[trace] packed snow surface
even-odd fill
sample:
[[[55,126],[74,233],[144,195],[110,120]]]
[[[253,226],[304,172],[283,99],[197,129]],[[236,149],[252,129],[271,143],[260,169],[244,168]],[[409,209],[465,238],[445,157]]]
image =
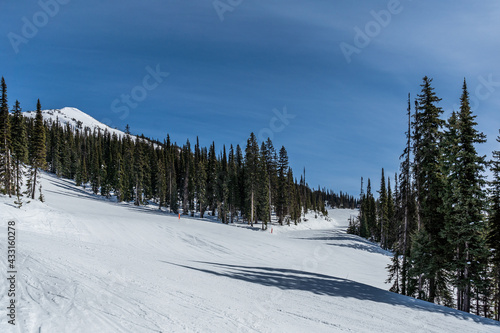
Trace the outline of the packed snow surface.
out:
[[[271,226],[266,232],[240,224],[224,225],[213,220],[180,217],[149,207],[138,207],[101,198],[75,186],[72,181],[59,179],[44,173],[42,182],[46,203],[32,202],[18,209],[13,206],[14,198],[0,197],[0,269],[3,277],[7,270],[6,257],[7,221],[15,221],[17,230],[17,311],[16,326],[9,325],[5,314],[7,303],[7,280],[2,278],[0,284],[0,332],[270,332],[500,332],[500,323],[451,309],[388,292],[386,265],[390,262],[390,254],[369,242],[345,232],[348,218],[358,212],[349,210],[329,210],[329,220],[309,214],[308,221],[296,226]]]

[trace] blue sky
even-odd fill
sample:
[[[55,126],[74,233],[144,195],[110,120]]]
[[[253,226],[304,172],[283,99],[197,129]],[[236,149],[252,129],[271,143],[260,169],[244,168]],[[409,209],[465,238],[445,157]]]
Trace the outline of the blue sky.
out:
[[[305,166],[310,187],[322,186],[358,195],[360,177],[371,178],[377,189],[382,166],[390,176],[397,171],[404,140],[407,94],[417,95],[423,75],[433,77],[437,95],[444,100],[439,105],[448,113],[458,105],[463,79],[467,79],[480,129],[487,135],[489,141],[478,149],[484,155],[499,147],[494,140],[500,127],[500,44],[498,40],[500,5],[497,1],[346,1],[315,1],[279,0],[262,3],[245,0],[94,1],[65,0],[9,1],[0,3],[0,74],[7,80],[9,101],[19,100],[24,110],[33,110],[39,97],[45,109],[73,106],[114,127],[121,129],[130,124],[132,132],[163,140],[167,133],[180,145],[199,136],[201,144],[207,146],[214,140],[218,150],[224,145],[244,143],[252,131],[262,138],[271,136],[276,147],[286,146],[291,164],[297,176]]]

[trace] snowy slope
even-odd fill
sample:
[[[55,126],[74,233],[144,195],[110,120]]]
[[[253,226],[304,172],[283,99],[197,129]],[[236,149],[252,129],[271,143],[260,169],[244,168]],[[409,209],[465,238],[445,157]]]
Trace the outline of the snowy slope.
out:
[[[110,127],[98,121],[89,115],[80,110],[76,108],[69,107],[65,107],[60,109],[42,110],[42,114],[45,121],[50,119],[53,122],[59,121],[60,124],[64,126],[68,123],[73,129],[78,128],[83,128],[88,127],[92,129],[101,130],[103,134],[106,129],[111,134],[115,133],[118,137],[123,136],[126,134],[119,130]],[[34,118],[36,114],[36,111],[28,111],[23,113],[24,116]]]
[[[500,323],[388,292],[384,283],[389,255],[374,244],[345,233],[348,217],[357,211],[330,210],[331,221],[308,219],[316,229],[273,226],[273,232],[222,224],[176,216],[148,208],[116,203],[90,194],[68,181],[45,174],[42,181],[47,203],[33,202],[19,209],[14,208],[12,199],[0,197],[0,272],[6,272],[6,225],[9,220],[17,221],[18,305],[18,325],[14,328],[6,323],[6,279],[0,279],[0,332],[320,332],[500,332]]]

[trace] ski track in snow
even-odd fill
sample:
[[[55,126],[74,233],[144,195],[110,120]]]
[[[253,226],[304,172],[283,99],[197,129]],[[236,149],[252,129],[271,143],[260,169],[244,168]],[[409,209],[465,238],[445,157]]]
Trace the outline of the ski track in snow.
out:
[[[0,332],[196,332],[496,332],[500,332],[499,323],[472,315],[388,292],[386,265],[390,262],[390,254],[369,241],[345,233],[348,218],[358,212],[350,210],[330,210],[328,219],[308,214],[308,221],[295,226],[273,226],[264,232],[241,224],[223,225],[215,221],[176,216],[150,208],[115,202],[96,196],[66,180],[44,173],[42,180],[46,203],[33,201],[19,209],[14,208],[13,199],[0,198],[0,219],[3,231],[0,236],[0,270],[6,273],[6,222],[13,219],[17,222],[17,326],[8,325],[5,313],[7,302],[7,280],[2,278],[0,285]]]

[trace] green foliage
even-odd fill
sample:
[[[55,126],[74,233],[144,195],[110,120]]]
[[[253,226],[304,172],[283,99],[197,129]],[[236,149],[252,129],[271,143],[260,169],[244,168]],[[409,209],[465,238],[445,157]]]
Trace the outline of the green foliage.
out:
[[[246,204],[246,216],[249,223],[252,227],[257,220],[256,208],[258,199],[259,189],[260,164],[260,153],[258,144],[254,133],[252,132],[249,137],[245,151],[245,172]]]
[[[20,208],[22,205],[22,199],[23,193],[22,189],[24,174],[25,176],[24,166],[28,161],[28,142],[25,121],[21,113],[21,109],[19,101],[16,100],[15,104],[12,110],[13,111],[12,126],[12,155],[14,166],[15,189],[15,193],[17,197],[17,201],[15,203]]]
[[[277,168],[278,173],[277,177],[277,181],[276,208],[279,222],[282,226],[285,215],[289,212],[287,210],[290,203],[294,197],[290,193],[288,174],[289,165],[287,152],[284,146],[282,146],[279,153]]]
[[[384,169],[382,169],[382,173],[379,194],[378,204],[377,208],[378,222],[378,228],[380,232],[375,233],[381,237],[376,237],[376,240],[381,242],[381,248],[387,249],[388,222],[388,200],[386,187],[385,182],[385,178]]]
[[[1,90],[0,103],[0,191],[5,194],[11,196],[13,192],[13,175],[11,153],[11,129],[7,96],[7,87],[4,78],[2,77],[0,86]]]
[[[31,135],[31,139],[30,164],[31,164],[30,181],[26,184],[28,184],[28,195],[31,195],[31,199],[35,199],[36,186],[37,186],[39,179],[38,179],[40,171],[46,168],[46,129],[44,124],[40,101],[38,99],[37,103],[37,107],[33,130]],[[44,198],[40,192],[40,199]]]
[[[485,254],[480,249],[484,249],[483,238],[485,226],[483,212],[485,208],[485,194],[482,189],[485,184],[483,173],[485,168],[485,159],[477,154],[475,145],[485,142],[484,134],[478,132],[475,128],[477,124],[470,108],[467,86],[464,80],[460,110],[459,114],[453,113],[448,123],[443,147],[444,153],[444,175],[446,179],[446,192],[445,196],[446,210],[446,224],[442,234],[447,240],[450,254],[449,263],[449,269],[453,274],[454,283],[457,287],[459,296],[457,301],[459,309],[466,312],[470,312],[471,302],[471,291],[481,280],[479,274],[482,270],[481,265],[486,261]]]
[[[406,133],[407,142],[402,157],[400,178],[395,178],[396,187],[393,193],[388,179],[387,184],[383,173],[376,208],[369,180],[366,195],[361,191],[360,215],[356,223],[351,224],[349,231],[380,242],[382,247],[393,249],[393,259],[387,267],[392,291],[448,306],[467,312],[471,311],[474,303],[476,313],[499,320],[500,303],[500,151],[493,152],[493,160],[490,164],[494,179],[490,182],[489,199],[485,187],[486,158],[477,153],[476,146],[485,142],[485,136],[476,130],[477,124],[469,103],[469,95],[465,81],[462,90],[460,110],[452,113],[446,124],[441,118],[443,111],[436,105],[440,100],[436,95],[428,77],[424,77],[421,92],[415,102],[415,112],[412,116],[410,97],[408,95],[408,129]]]

